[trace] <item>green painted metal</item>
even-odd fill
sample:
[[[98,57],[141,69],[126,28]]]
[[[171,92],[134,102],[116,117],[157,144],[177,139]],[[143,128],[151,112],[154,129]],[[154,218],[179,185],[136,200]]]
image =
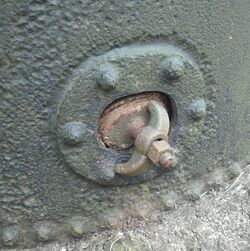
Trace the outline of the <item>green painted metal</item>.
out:
[[[0,247],[32,247],[43,241],[66,240],[70,237],[97,230],[102,226],[116,224],[118,220],[130,216],[137,216],[144,207],[149,212],[162,206],[158,196],[172,190],[179,199],[195,199],[208,187],[232,176],[230,172],[238,170],[242,163],[249,160],[250,144],[250,73],[250,0],[235,1],[221,0],[195,0],[155,1],[151,0],[83,1],[36,0],[32,1],[1,0],[1,28],[0,36],[1,64],[0,71],[1,81],[0,94],[1,141],[0,182],[1,191],[0,202]],[[80,114],[82,119],[89,117],[85,124],[78,124],[77,130],[69,125],[64,138],[70,146],[71,142],[81,144],[86,138],[81,136],[84,130],[88,130],[90,140],[97,139],[97,121],[102,110],[96,110],[96,103],[101,103],[104,108],[114,100],[123,96],[144,91],[159,91],[169,94],[176,106],[177,115],[171,124],[172,146],[180,150],[179,163],[174,170],[138,185],[105,187],[90,181],[73,171],[70,162],[61,152],[58,142],[58,107],[64,106],[60,116],[68,116],[69,120],[63,119],[64,124],[71,121],[80,121],[73,111],[67,111],[66,107],[74,109]],[[117,76],[116,67],[109,75],[102,69],[101,78],[105,81],[100,83],[100,72],[96,67],[97,81],[96,90],[87,85],[82,89],[73,89],[79,82],[79,76],[86,77],[84,84],[94,79],[84,73],[85,63],[109,57],[113,52],[116,59],[115,66],[122,69]],[[143,56],[140,61],[130,56],[129,51],[146,46],[153,46],[163,44],[167,49],[169,57],[166,61],[153,55],[149,61]],[[87,107],[78,105],[85,100],[73,99],[73,91],[75,96],[81,96],[84,92],[93,99]],[[184,71],[178,57],[168,61],[172,52],[188,59],[188,63]],[[113,81],[122,77],[123,69],[128,71],[126,84],[114,86]],[[90,156],[101,156],[100,152],[90,152],[86,147],[85,156],[86,164]],[[129,57],[121,61],[120,52],[128,53]],[[72,163],[77,160],[77,152],[72,158]],[[113,166],[116,160],[115,156],[110,161]],[[89,165],[88,173],[95,172]],[[141,78],[149,81],[140,82]],[[63,90],[66,95],[63,100]],[[90,127],[96,128],[95,132]],[[86,112],[92,109],[92,113]]]

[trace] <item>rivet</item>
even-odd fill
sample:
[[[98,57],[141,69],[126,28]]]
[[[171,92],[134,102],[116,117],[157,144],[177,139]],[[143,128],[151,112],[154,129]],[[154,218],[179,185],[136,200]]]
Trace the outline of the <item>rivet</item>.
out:
[[[69,221],[70,229],[70,233],[74,236],[80,236],[86,232],[88,227],[88,222],[86,217],[76,216],[72,218]]]
[[[165,209],[170,209],[174,208],[176,204],[178,199],[178,194],[173,191],[171,191],[166,194],[160,195],[160,196],[162,200],[163,205]]]
[[[117,71],[114,67],[113,65],[107,63],[100,66],[99,71],[99,75],[97,80],[98,82],[98,86],[102,89],[107,91],[110,90],[115,89],[117,83],[118,75]]]
[[[241,168],[241,164],[237,162],[235,162],[235,163],[229,166],[228,169],[228,174],[230,178],[234,178],[240,175],[241,171],[242,171]]]
[[[217,169],[211,173],[208,177],[207,180],[207,184],[212,187],[214,188],[219,187],[224,183],[225,175],[224,171],[221,169]]]
[[[37,238],[41,241],[45,242],[50,241],[54,239],[56,234],[56,225],[54,223],[46,221],[47,222],[39,222],[35,224],[34,228],[37,234]]]
[[[197,100],[196,100],[191,104],[190,109],[190,113],[192,117],[192,118],[196,119],[200,119],[204,117],[206,113],[206,104],[204,99],[199,99]]]
[[[10,226],[5,228],[4,227],[2,234],[2,238],[1,238],[4,245],[11,247],[12,246],[17,243],[20,237],[20,232],[19,227],[15,226]]]
[[[185,193],[185,197],[190,200],[193,201],[194,201],[200,198],[200,197],[203,193],[205,191],[206,185],[205,181],[203,180],[193,180],[190,184],[189,188],[188,189]]]
[[[65,124],[62,128],[62,137],[64,141],[65,144],[74,145],[78,144],[82,142],[83,142],[85,133],[86,133],[86,126],[85,124],[81,122],[73,121],[74,122],[69,122]]]
[[[177,55],[166,58],[162,63],[162,70],[164,77],[165,77],[170,80],[174,80],[179,78],[183,75],[184,71],[184,62],[182,57],[178,55]]]

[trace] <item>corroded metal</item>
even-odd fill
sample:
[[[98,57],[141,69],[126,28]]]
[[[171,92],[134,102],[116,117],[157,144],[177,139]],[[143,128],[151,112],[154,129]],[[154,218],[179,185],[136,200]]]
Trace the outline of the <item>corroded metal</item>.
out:
[[[120,175],[113,167],[121,163],[128,162],[133,152],[133,146],[143,155],[147,156],[147,152],[154,140],[161,139],[167,140],[167,133],[160,130],[153,130],[149,125],[150,114],[154,114],[152,118],[157,116],[157,110],[147,104],[152,100],[162,103],[167,110],[171,119],[171,129],[168,139],[170,145],[174,147],[178,145],[180,156],[186,155],[186,149],[191,149],[202,132],[206,114],[200,119],[195,119],[195,126],[192,119],[194,115],[188,108],[192,109],[193,100],[206,100],[205,83],[201,71],[191,56],[179,48],[165,43],[154,43],[150,44],[133,45],[115,49],[96,57],[92,57],[82,64],[72,77],[68,79],[67,88],[62,92],[55,117],[55,121],[59,146],[65,160],[69,167],[82,176],[101,184],[112,185],[123,185],[137,183],[160,175],[168,171],[168,168],[159,168],[160,164],[154,160],[145,168],[145,172],[139,172],[128,179],[125,175]],[[75,121],[84,125],[84,135],[79,144],[67,144],[68,140],[61,133],[61,129]],[[164,166],[169,166],[174,159],[165,153],[161,160]],[[213,114],[209,113],[209,119],[213,119]],[[167,148],[167,144],[163,147]]]
[[[176,162],[175,153],[174,149],[170,147],[166,140],[157,140],[153,142],[150,147],[147,154],[148,157],[156,166],[165,168],[169,168],[172,164]]]
[[[36,0],[32,1],[2,0],[1,5],[0,117],[1,121],[0,192],[0,250],[9,247],[19,250],[53,240],[66,242],[73,236],[92,231],[99,231],[105,226],[116,224],[119,219],[138,216],[144,210],[161,208],[160,197],[173,192],[177,201],[187,199],[197,199],[205,191],[218,186],[225,180],[240,173],[243,161],[249,160],[250,144],[250,73],[250,28],[250,1],[206,0],[145,1],[137,0],[126,1],[122,0],[80,1]],[[125,149],[106,146],[98,130],[101,116],[107,107],[116,100],[136,94],[158,92],[167,96],[171,109],[171,127],[167,141],[178,153],[178,162],[173,170],[149,166],[147,171],[141,175],[128,177],[115,174],[113,168],[116,164],[128,161],[133,153],[133,138]],[[64,132],[63,127],[73,122],[84,124],[81,130],[70,126]],[[168,151],[161,158],[163,162],[168,162]]]
[[[126,97],[115,101],[105,109],[100,118],[99,127],[98,131],[104,144],[108,147],[118,150],[123,149],[127,149],[133,145],[139,129],[147,125],[149,121],[150,117],[148,107],[149,103],[153,100],[159,102],[171,113],[170,105],[169,101],[166,96],[161,93],[155,92],[148,92],[150,93],[139,94]]]
[[[149,170],[151,163],[147,156],[138,152],[139,151],[135,151],[127,162],[117,164],[114,168],[114,172],[121,175],[128,176],[137,176],[142,174]]]
[[[170,153],[170,148],[167,143],[167,140],[170,126],[168,113],[163,106],[159,103],[155,101],[150,101],[148,105],[148,109],[150,113],[150,119],[148,125],[139,129],[139,131],[135,138],[135,151],[132,155],[128,162],[117,164],[114,169],[115,173],[127,176],[136,176],[142,174],[147,171],[151,161],[158,167],[163,167],[167,168],[171,165],[171,161],[174,157],[173,155],[169,156],[165,156],[166,152]],[[168,161],[165,160],[168,158]]]

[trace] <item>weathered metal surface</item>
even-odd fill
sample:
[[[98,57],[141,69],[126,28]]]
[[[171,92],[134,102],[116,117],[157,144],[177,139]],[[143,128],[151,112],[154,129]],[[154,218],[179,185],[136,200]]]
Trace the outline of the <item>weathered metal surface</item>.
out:
[[[113,137],[106,135],[109,127],[120,117],[128,115],[128,109],[115,110],[112,118],[106,117],[107,112],[120,105],[126,97],[132,95],[131,100],[133,100],[130,109],[139,109],[135,97],[140,97],[137,102],[144,100],[144,108],[151,99],[162,99],[171,114],[173,126],[169,135],[169,143],[178,147],[180,154],[187,153],[186,144],[194,143],[201,133],[204,122],[202,118],[193,122],[191,114],[185,110],[196,100],[205,99],[206,97],[204,80],[201,71],[190,55],[179,48],[165,43],[149,43],[151,44],[132,45],[112,50],[97,57],[90,58],[80,66],[73,76],[68,79],[68,84],[61,95],[55,118],[56,127],[60,149],[68,165],[77,173],[98,183],[113,185],[123,185],[141,182],[162,174],[165,170],[160,170],[143,162],[143,155],[147,155],[145,146],[149,147],[152,141],[159,138],[159,132],[166,139],[168,132],[161,132],[159,127],[154,130],[149,126],[137,133],[135,141],[135,148],[142,154],[140,160],[138,154],[132,158],[133,163],[129,162],[131,169],[126,163],[126,168],[120,164],[130,159],[131,151],[118,152],[104,146],[111,146],[111,141],[121,140],[121,136],[114,137],[118,132],[113,133]],[[72,124],[81,124],[84,129],[84,134],[81,144],[73,144],[69,145],[65,139],[65,127]],[[153,106],[149,109],[152,116],[152,124],[160,121],[157,111]],[[127,134],[124,127],[117,131]],[[118,142],[113,142],[117,147],[122,148]],[[106,88],[109,81],[113,88]],[[134,161],[141,162],[141,169]],[[129,139],[124,148],[132,143]],[[128,178],[117,174],[127,174]],[[213,114],[209,114],[210,119],[213,119]],[[190,130],[193,130],[192,135],[188,135]],[[174,71],[178,76],[173,77]],[[190,92],[187,94],[187,85]],[[122,120],[120,127],[124,125]],[[101,139],[96,133],[100,133]],[[172,78],[168,75],[170,71]],[[115,165],[119,166],[114,170]],[[107,128],[103,127],[107,123]],[[156,138],[152,137],[154,133]],[[115,102],[118,98],[119,102]]]
[[[0,223],[1,247],[30,247],[42,242],[67,239],[73,236],[100,229],[104,226],[113,226],[121,219],[130,216],[140,216],[162,206],[160,196],[173,191],[176,200],[195,199],[209,187],[217,186],[240,170],[241,162],[247,160],[250,150],[250,77],[249,73],[250,63],[250,0],[235,1],[217,0],[136,1],[109,0],[91,1],[32,1],[2,0],[1,5],[1,60],[0,117],[1,121],[0,202]],[[105,187],[89,181],[102,173],[95,170],[102,165],[103,145],[99,144],[98,127],[100,115],[109,104],[122,97],[147,91],[158,91],[168,95],[173,112],[169,142],[177,151],[178,163],[172,171],[139,185]],[[113,158],[109,166],[114,166],[117,155],[110,150],[105,153]],[[92,144],[90,148],[81,149],[86,140]],[[140,182],[129,177],[125,183]],[[130,156],[123,156],[118,162],[127,161]],[[85,161],[85,171],[79,164]],[[91,151],[94,144],[99,151]]]

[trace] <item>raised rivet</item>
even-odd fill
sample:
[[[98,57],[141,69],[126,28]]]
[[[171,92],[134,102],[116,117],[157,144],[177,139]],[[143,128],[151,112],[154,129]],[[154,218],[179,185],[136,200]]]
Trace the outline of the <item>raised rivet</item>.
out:
[[[2,240],[3,244],[10,247],[17,243],[18,239],[19,241],[20,236],[20,232],[19,227],[15,226],[10,226],[3,229],[2,237]]]
[[[163,204],[165,209],[170,209],[174,208],[178,199],[178,197],[177,193],[176,193],[172,191],[171,191],[166,194],[160,195]]]
[[[190,109],[190,113],[192,117],[192,118],[196,119],[200,119],[204,117],[206,113],[206,104],[204,99],[200,99],[195,101],[191,104]]]
[[[116,69],[113,66],[113,65],[106,63],[108,64],[101,65],[99,69],[99,75],[97,81],[98,81],[98,85],[101,89],[106,90],[110,90],[115,89],[115,87],[117,83],[118,74]]]
[[[83,234],[87,231],[88,225],[89,225],[86,217],[77,216],[73,217],[73,218],[69,220],[70,229],[70,233],[74,236],[79,236]]]
[[[54,223],[45,221],[47,222],[40,222],[36,223],[34,227],[37,234],[37,238],[41,241],[45,242],[50,241],[54,239],[56,234],[56,225]]]
[[[165,77],[170,80],[174,80],[177,79],[183,75],[184,71],[184,65],[183,58],[180,56],[176,55],[165,59],[162,63],[162,70],[164,77]]]
[[[219,187],[224,183],[225,175],[224,171],[221,169],[217,169],[211,173],[208,177],[207,180],[207,184],[212,187],[214,188]]]
[[[233,164],[229,166],[227,170],[228,170],[228,174],[230,178],[234,178],[240,175],[241,171],[242,171],[241,168],[241,164],[237,162],[233,163]]]
[[[86,133],[86,126],[84,123],[80,122],[72,121],[74,122],[69,122],[65,124],[62,128],[62,137],[64,141],[65,144],[74,145],[83,142],[85,133]]]
[[[190,185],[188,189],[185,194],[186,198],[192,201],[194,201],[200,198],[200,197],[203,193],[205,191],[206,185],[204,181],[205,180],[193,180]]]

